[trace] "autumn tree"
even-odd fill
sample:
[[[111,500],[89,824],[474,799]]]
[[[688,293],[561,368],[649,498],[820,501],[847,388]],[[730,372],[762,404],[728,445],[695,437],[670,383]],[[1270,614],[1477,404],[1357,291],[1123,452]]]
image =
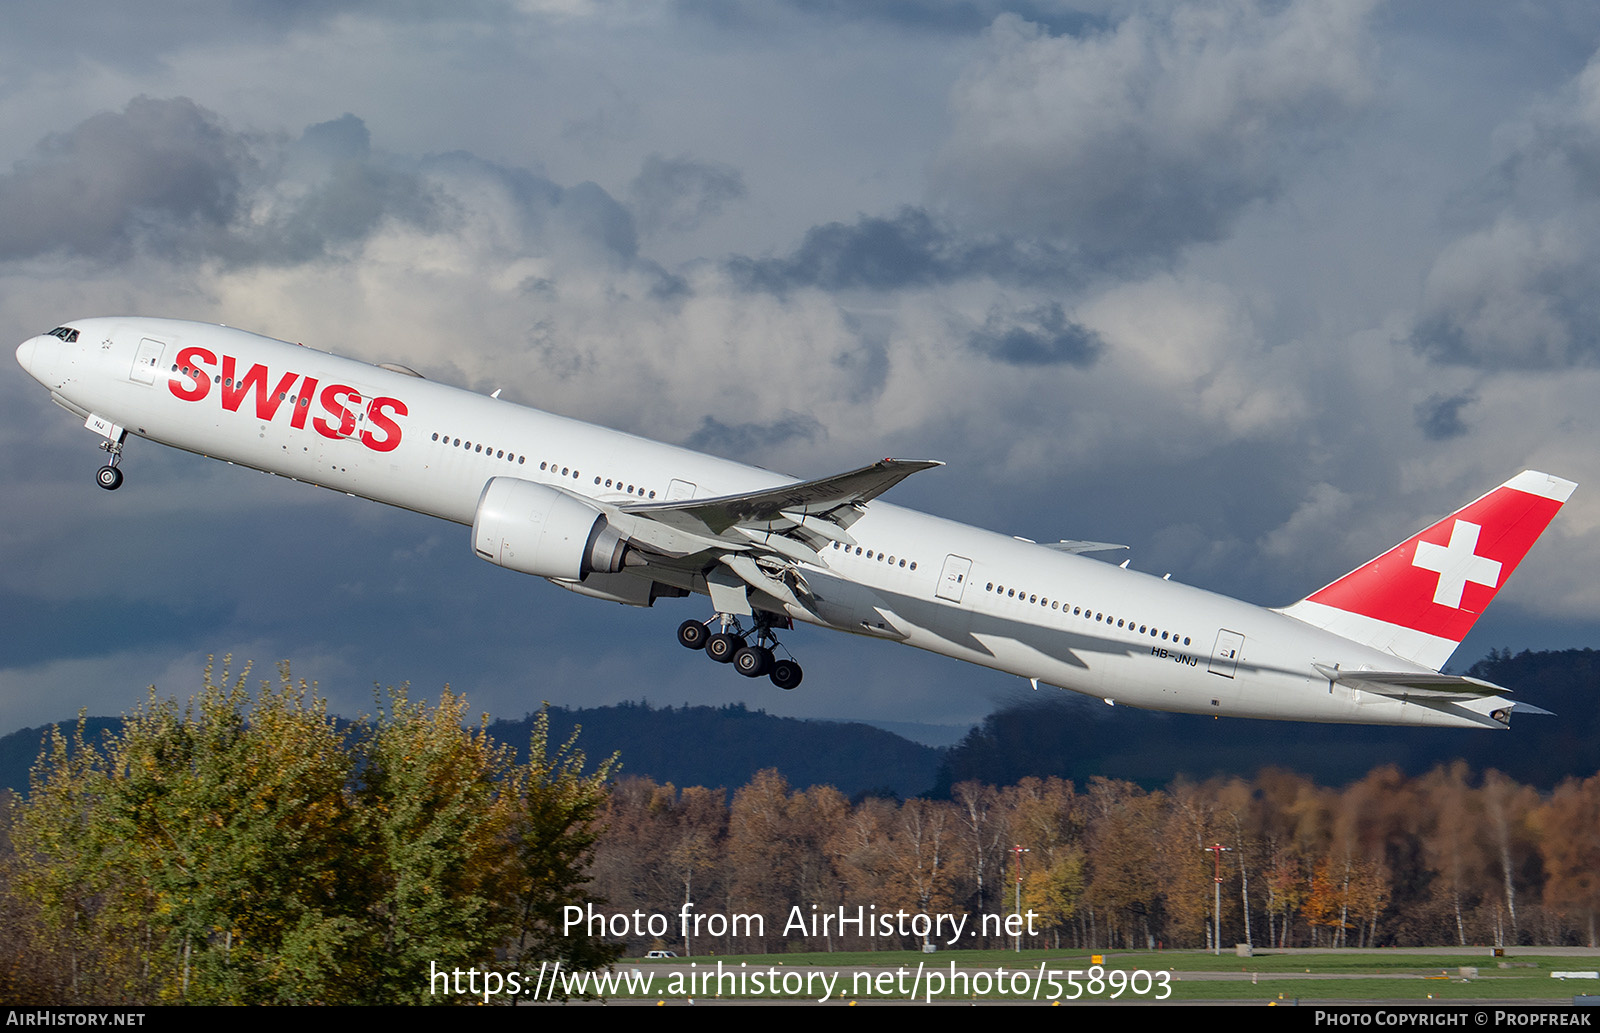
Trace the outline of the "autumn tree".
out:
[[[1155,940],[1150,924],[1151,909],[1161,895],[1160,877],[1151,860],[1157,856],[1164,794],[1146,792],[1131,783],[1094,777],[1089,784],[1088,854],[1092,873],[1083,899],[1090,909],[1091,922],[1097,913],[1106,924],[1105,944],[1128,946],[1143,946]],[[1135,924],[1141,935],[1135,936]]]
[[[1176,943],[1210,947],[1215,931],[1213,911],[1218,894],[1214,875],[1223,859],[1208,852],[1217,844],[1212,831],[1212,801],[1202,788],[1182,780],[1171,787],[1159,832],[1159,852],[1151,859],[1161,872],[1169,937]]]
[[[890,887],[889,902],[918,912],[929,913],[947,910],[952,899],[951,853],[957,840],[950,804],[911,798],[903,803],[890,833],[889,848],[894,879]]]
[[[1586,780],[1566,779],[1539,809],[1534,819],[1542,833],[1542,852],[1546,871],[1545,902],[1547,907],[1574,923],[1582,941],[1592,948],[1600,945],[1600,833],[1600,774]]]
[[[677,820],[675,832],[666,851],[665,866],[674,879],[674,890],[681,889],[683,903],[687,905],[711,894],[723,867],[727,822],[727,813],[721,790],[709,790],[702,787],[686,788],[673,812]],[[693,955],[693,939],[684,941],[685,955]]]
[[[800,867],[795,831],[788,826],[789,790],[787,782],[774,768],[761,771],[735,793],[730,813],[728,850],[731,873],[729,913],[763,914],[767,928],[781,929],[783,912],[798,900]],[[761,936],[757,949],[766,950],[766,937]]]
[[[999,895],[1005,888],[999,883],[1009,831],[1008,810],[1000,805],[997,791],[992,787],[973,781],[965,781],[954,786],[952,792],[958,833],[964,842],[963,854],[972,891],[968,912],[978,916],[994,912]]]
[[[893,877],[894,859],[890,844],[890,831],[896,820],[896,806],[892,801],[877,797],[868,797],[856,805],[833,832],[827,845],[830,858],[841,879],[847,899],[857,902],[889,900],[889,882]],[[870,928],[867,941],[869,949],[879,949],[876,926]]]
[[[1485,773],[1482,787],[1483,807],[1490,847],[1498,863],[1500,890],[1495,906],[1495,944],[1503,947],[1507,941],[1505,925],[1509,920],[1511,944],[1521,942],[1520,920],[1518,916],[1519,888],[1522,872],[1537,861],[1535,838],[1530,822],[1539,802],[1538,793],[1530,787],[1519,785],[1499,771],[1491,770]],[[1505,918],[1500,917],[1503,903]]]

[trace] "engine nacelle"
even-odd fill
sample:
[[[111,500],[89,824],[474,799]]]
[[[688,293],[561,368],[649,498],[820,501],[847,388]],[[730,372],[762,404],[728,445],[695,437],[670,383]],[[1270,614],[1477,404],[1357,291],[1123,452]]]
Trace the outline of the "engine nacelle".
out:
[[[539,483],[508,477],[491,478],[479,498],[473,525],[473,550],[478,556],[503,567],[544,577],[578,581],[592,572],[613,573],[622,570],[627,544],[597,507],[569,494]]]

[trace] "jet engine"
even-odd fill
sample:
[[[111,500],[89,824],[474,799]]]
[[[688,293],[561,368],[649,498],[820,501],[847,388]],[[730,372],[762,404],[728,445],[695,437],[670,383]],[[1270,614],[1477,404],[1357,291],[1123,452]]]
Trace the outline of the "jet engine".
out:
[[[479,497],[473,524],[473,549],[478,556],[503,567],[543,577],[579,581],[592,572],[613,573],[622,570],[627,544],[598,508],[577,497],[547,485],[509,477],[491,478]]]

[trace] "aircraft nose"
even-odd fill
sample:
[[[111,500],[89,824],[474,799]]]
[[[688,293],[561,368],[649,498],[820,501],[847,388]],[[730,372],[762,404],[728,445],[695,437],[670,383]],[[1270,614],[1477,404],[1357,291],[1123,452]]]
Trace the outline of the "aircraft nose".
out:
[[[54,345],[61,343],[47,335],[39,335],[24,341],[17,347],[16,354],[19,363],[36,381],[51,387],[60,386],[49,383],[59,365],[59,354]]]

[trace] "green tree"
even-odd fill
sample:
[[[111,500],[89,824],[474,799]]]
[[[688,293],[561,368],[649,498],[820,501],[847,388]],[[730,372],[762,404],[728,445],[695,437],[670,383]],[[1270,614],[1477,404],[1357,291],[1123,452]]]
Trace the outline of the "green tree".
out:
[[[185,706],[151,697],[102,748],[54,732],[46,755],[35,769],[29,801],[20,807],[17,842],[22,868],[20,887],[39,903],[47,927],[63,932],[75,998],[108,994],[136,999],[229,1002],[306,999],[302,977],[316,968],[310,959],[335,953],[350,934],[353,899],[340,859],[355,845],[353,818],[344,790],[351,769],[347,750],[321,702],[291,683],[286,669],[276,690],[265,686],[254,698],[245,687],[246,675],[216,679],[208,666],[203,691]]]
[[[602,830],[597,820],[606,802],[609,781],[619,765],[616,754],[585,775],[586,757],[576,746],[578,729],[553,753],[548,746],[549,721],[547,707],[536,718],[526,762],[509,782],[513,809],[511,887],[516,907],[513,960],[526,970],[527,964],[548,960],[559,961],[566,970],[591,970],[608,965],[622,955],[623,947],[584,937],[565,936],[561,931],[562,908],[583,899],[581,893]]]
[[[463,729],[464,700],[446,690],[437,707],[409,701],[403,690],[391,691],[377,718],[341,730],[316,695],[282,668],[278,684],[247,690],[248,671],[231,677],[225,662],[220,677],[208,666],[202,691],[183,706],[154,696],[100,746],[54,732],[15,820],[18,891],[32,904],[40,948],[54,954],[68,1001],[183,1001],[192,1003],[430,1001],[432,966],[491,968],[504,947],[522,946],[514,965],[549,957],[588,967],[611,961],[615,953],[581,939],[554,938],[556,903],[579,900],[611,763],[588,775],[572,742],[549,756],[541,719],[527,763],[519,765],[481,729]]]

